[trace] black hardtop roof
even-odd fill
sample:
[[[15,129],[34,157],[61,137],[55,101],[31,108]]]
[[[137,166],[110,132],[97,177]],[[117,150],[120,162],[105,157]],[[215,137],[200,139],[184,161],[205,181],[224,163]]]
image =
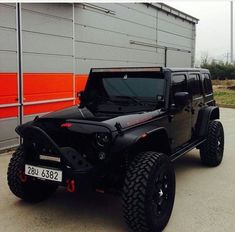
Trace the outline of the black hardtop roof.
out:
[[[175,72],[202,72],[209,73],[209,71],[208,69],[196,68],[186,68],[168,67],[162,67],[158,66],[160,67],[122,67],[104,68],[92,68],[91,71],[92,73],[109,72],[139,72],[137,71],[144,72],[144,71],[151,72],[162,72],[166,71]]]
[[[162,69],[164,70],[168,70],[172,72],[204,72],[209,73],[209,70],[208,69],[200,68],[178,68],[172,67],[174,68],[167,67]]]

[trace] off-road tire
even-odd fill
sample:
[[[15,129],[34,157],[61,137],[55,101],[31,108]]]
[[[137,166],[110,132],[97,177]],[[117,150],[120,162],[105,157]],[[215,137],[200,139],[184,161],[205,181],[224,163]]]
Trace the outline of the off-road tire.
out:
[[[158,232],[163,230],[167,224],[171,215],[174,203],[175,191],[175,174],[173,166],[167,155],[160,153],[148,151],[139,154],[130,165],[129,169],[127,172],[124,184],[122,197],[123,201],[123,212],[125,221],[131,230],[135,232]],[[161,216],[156,216],[156,208],[154,203],[161,199],[160,196],[160,192],[162,192],[162,199],[167,197],[166,204]],[[164,190],[161,190],[160,184],[160,175],[167,175],[167,186],[166,186],[162,179],[162,184],[164,183]],[[161,177],[165,180],[165,176]]]
[[[220,121],[210,121],[208,127],[208,131],[207,138],[206,142],[203,143],[200,149],[200,155],[202,163],[208,166],[214,167],[219,165],[222,161],[223,157],[224,145],[224,132],[223,127]]]
[[[47,198],[53,194],[56,190],[59,187],[55,184],[54,184],[46,182],[33,178],[26,176],[27,180],[26,181],[22,181],[20,177],[20,173],[24,173],[24,168],[25,162],[24,155],[24,151],[22,146],[20,146],[13,154],[8,167],[7,177],[8,181],[8,185],[12,193],[18,197],[28,202],[38,202],[43,200]]]

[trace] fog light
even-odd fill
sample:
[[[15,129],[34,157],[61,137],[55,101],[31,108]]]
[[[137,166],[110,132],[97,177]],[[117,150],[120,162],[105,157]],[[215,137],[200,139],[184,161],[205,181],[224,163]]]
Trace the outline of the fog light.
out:
[[[106,157],[106,156],[105,152],[99,152],[98,156],[100,160],[104,160]]]

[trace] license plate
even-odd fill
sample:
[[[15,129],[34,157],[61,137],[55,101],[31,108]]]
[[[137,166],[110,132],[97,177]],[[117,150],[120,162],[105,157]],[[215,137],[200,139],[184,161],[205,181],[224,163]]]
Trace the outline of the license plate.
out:
[[[29,165],[26,164],[25,167],[25,174],[29,176],[35,177],[43,179],[45,179],[58,182],[62,182],[62,171],[58,170],[45,168]]]

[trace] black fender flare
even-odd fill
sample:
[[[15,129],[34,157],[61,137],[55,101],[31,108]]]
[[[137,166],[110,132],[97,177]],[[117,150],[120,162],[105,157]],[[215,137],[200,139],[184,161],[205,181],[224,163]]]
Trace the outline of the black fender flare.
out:
[[[162,152],[166,154],[166,155],[170,155],[171,153],[171,149],[168,135],[167,131],[164,127],[160,127],[150,131],[145,132],[140,135],[136,136],[136,137],[126,148],[124,154],[138,154],[142,149],[147,150]]]
[[[206,136],[207,134],[209,122],[211,120],[219,119],[220,118],[220,114],[219,107],[217,106],[206,106],[199,110],[196,126],[196,133],[197,137],[201,138],[202,137]]]

